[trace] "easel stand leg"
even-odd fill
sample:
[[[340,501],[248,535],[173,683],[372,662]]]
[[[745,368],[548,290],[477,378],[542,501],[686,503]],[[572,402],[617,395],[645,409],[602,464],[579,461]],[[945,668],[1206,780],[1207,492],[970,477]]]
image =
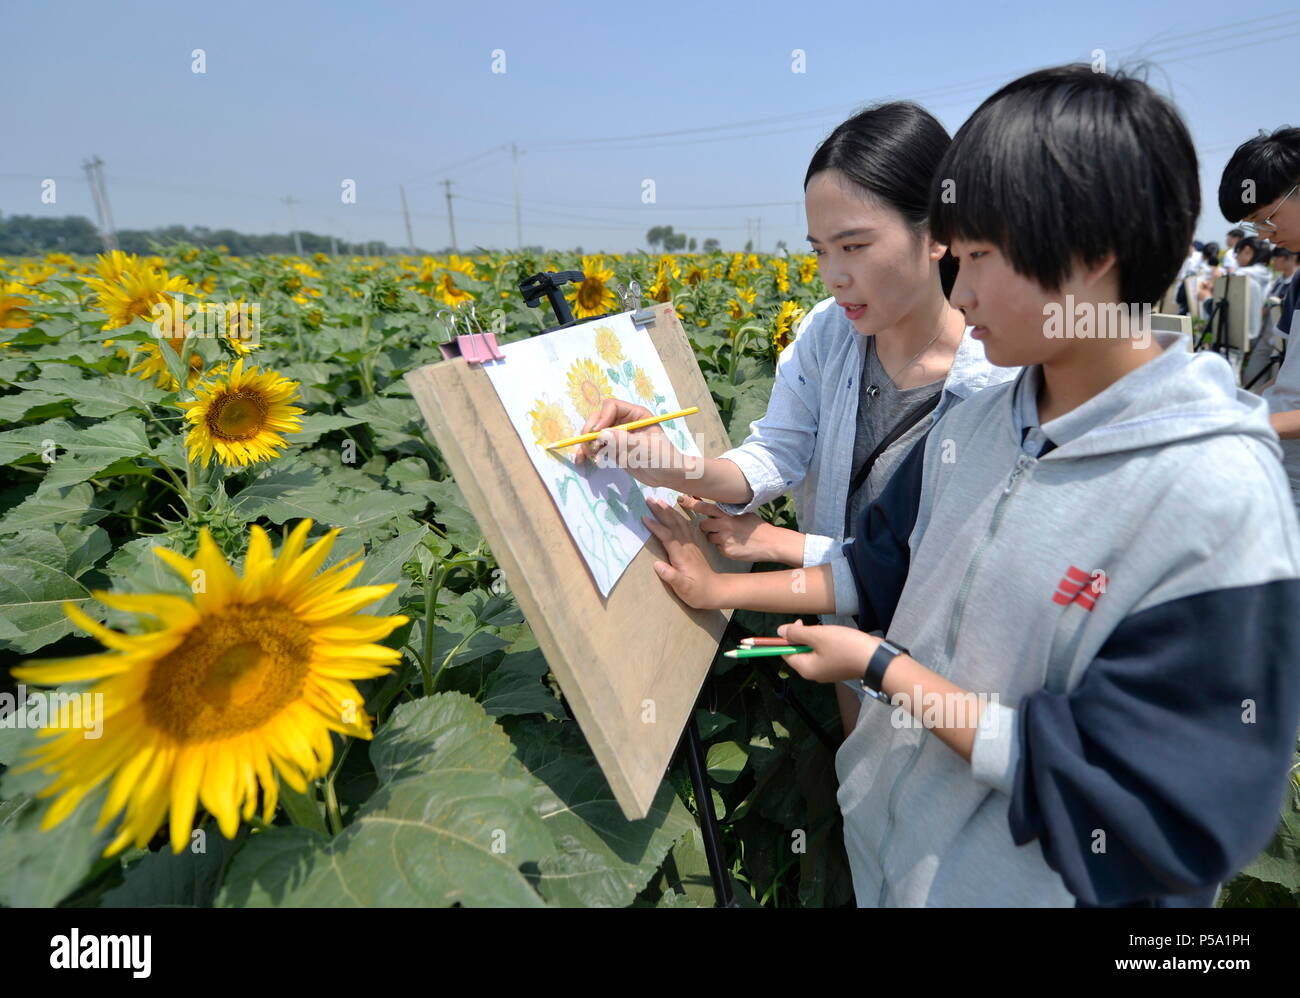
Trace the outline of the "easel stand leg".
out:
[[[733,894],[731,881],[724,864],[720,831],[706,775],[702,745],[693,713],[682,737],[700,817],[701,831],[707,860],[712,880],[716,906],[730,908],[738,907]]]

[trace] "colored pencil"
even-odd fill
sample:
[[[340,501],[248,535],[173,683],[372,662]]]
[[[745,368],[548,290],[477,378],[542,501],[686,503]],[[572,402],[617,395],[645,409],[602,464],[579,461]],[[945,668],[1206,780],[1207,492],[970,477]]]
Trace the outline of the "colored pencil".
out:
[[[780,637],[748,637],[741,640],[740,647],[765,647],[786,646],[790,644],[790,640]]]
[[[730,650],[723,653],[725,657],[736,658],[768,657],[808,653],[814,651],[810,646],[802,645],[784,645],[780,646],[752,647],[748,648],[743,647]]]
[[[625,423],[606,428],[617,430],[634,430],[669,420],[697,413],[700,409],[694,406],[671,413]],[[551,443],[546,445],[546,449],[555,449],[596,440],[604,430],[583,434]]]

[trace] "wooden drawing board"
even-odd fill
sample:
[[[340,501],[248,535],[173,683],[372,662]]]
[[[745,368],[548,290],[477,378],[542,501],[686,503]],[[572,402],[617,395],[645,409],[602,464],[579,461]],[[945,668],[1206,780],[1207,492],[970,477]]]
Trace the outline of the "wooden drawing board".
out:
[[[654,560],[667,560],[662,544],[652,535],[606,598],[602,598],[548,491],[535,470],[484,369],[459,357],[414,370],[405,376],[433,436],[531,628],[625,816],[633,820],[647,815],[721,640],[731,611],[695,611],[680,601],[653,571]],[[671,303],[654,306],[655,322],[641,333],[651,337],[682,407],[698,406],[700,411],[684,420],[705,456],[716,456],[731,446],[689,342]],[[697,531],[698,545],[718,571],[747,572],[751,565],[727,560]]]

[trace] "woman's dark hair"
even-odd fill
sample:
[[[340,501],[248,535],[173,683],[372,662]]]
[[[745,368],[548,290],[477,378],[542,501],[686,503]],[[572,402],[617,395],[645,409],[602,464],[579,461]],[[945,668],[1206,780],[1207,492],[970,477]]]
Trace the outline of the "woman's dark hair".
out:
[[[1283,195],[1300,179],[1300,128],[1282,127],[1267,135],[1261,134],[1245,142],[1236,149],[1223,171],[1218,192],[1219,209],[1229,222],[1239,221],[1260,207],[1269,204]]]
[[[1211,242],[1204,244],[1202,252],[1204,261],[1212,266],[1217,266],[1219,262],[1220,245],[1216,242]]]
[[[813,155],[805,177],[805,191],[816,174],[833,168],[858,187],[897,210],[919,237],[928,230],[930,182],[951,140],[948,132],[931,114],[912,101],[894,101],[863,110],[841,124],[822,142]],[[939,264],[941,283],[945,297],[950,292],[956,273],[956,265],[950,253],[945,253]]]
[[[1251,264],[1261,263],[1266,264],[1270,258],[1270,252],[1267,245],[1254,236],[1246,236],[1238,241],[1233,250],[1239,263],[1241,252],[1244,248],[1249,248],[1252,252]]]
[[[943,243],[955,237],[998,245],[1017,272],[1052,290],[1059,289],[1077,257],[1091,266],[1113,251],[1118,264],[1121,302],[1135,304],[1155,302],[1168,290],[1186,256],[1200,208],[1197,158],[1188,130],[1173,106],[1142,80],[1121,70],[1112,74],[1096,72],[1088,63],[1042,69],[1013,81],[988,98],[960,128],[935,175],[930,202],[931,232]]]

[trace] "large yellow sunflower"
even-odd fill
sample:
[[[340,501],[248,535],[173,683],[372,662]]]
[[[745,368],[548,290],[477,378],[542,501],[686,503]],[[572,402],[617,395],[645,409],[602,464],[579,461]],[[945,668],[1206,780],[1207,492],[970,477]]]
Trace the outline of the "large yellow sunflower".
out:
[[[123,327],[136,318],[148,318],[154,315],[154,306],[160,303],[171,306],[174,294],[191,293],[196,290],[183,275],[169,276],[165,269],[123,254],[116,253],[107,260],[100,256],[99,278],[85,277],[81,278],[97,292],[99,308],[110,317],[102,328],[108,330]]]
[[[528,412],[535,440],[539,447],[545,447],[553,442],[577,435],[572,424],[561,405],[542,399],[538,399],[533,409]],[[546,454],[557,459],[564,459],[558,451],[548,450]]]
[[[614,271],[606,267],[600,256],[583,256],[581,269],[584,274],[584,279],[574,291],[568,292],[566,296],[572,305],[575,317],[580,318],[602,315],[613,310],[618,302],[617,294],[606,284],[614,278]]]
[[[567,377],[567,393],[576,410],[584,420],[600,408],[602,400],[613,393],[608,380],[595,362],[587,358],[581,358],[570,367]]]
[[[298,417],[304,410],[291,404],[298,390],[298,384],[269,369],[259,374],[257,366],[244,370],[241,356],[228,374],[198,387],[195,401],[177,403],[192,426],[186,440],[191,462],[201,456],[205,468],[215,454],[221,463],[228,466],[242,466],[278,456],[278,449],[288,445],[281,434],[301,431],[302,423]]]
[[[89,740],[79,727],[47,727],[19,771],[42,768],[56,777],[37,797],[59,796],[44,816],[42,829],[57,826],[99,783],[112,779],[95,830],[103,829],[126,807],[126,815],[103,855],[112,856],[130,845],[146,847],[170,810],[170,841],[177,854],[189,844],[197,803],[203,803],[228,839],[256,812],[260,784],[263,821],[272,821],[278,798],[276,774],[301,794],[309,781],[326,775],[334,756],[330,731],[370,739],[371,723],[353,681],[384,675],[400,660],[400,652],[375,644],[408,620],[403,616],[367,616],[356,612],[391,592],[396,583],[347,588],[365,564],[354,555],[317,574],[339,533],[333,529],[304,552],[312,520],[302,520],[273,557],[267,533],[253,525],[242,578],[233,571],[205,528],[194,560],[158,547],[153,551],[196,590],[193,600],[176,595],[93,593],[110,607],[145,618],[138,634],[126,634],[101,625],[71,603],[63,604],[68,617],[111,649],[84,657],[33,663],[11,671],[20,681],[46,685],[97,680],[86,692],[102,695],[102,718],[83,719],[85,728],[101,727],[101,737]]]

